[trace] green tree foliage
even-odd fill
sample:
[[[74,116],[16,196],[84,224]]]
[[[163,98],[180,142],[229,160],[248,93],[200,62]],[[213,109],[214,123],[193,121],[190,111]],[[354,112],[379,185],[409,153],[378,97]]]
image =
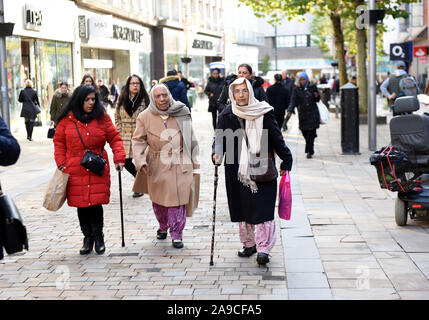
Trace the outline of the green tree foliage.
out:
[[[267,53],[263,58],[261,65],[261,71],[266,75],[268,71],[270,71],[271,62],[270,57]]]

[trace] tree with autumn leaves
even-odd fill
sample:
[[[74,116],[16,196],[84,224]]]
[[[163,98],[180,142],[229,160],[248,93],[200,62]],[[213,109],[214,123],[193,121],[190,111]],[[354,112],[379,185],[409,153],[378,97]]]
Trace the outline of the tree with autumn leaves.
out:
[[[338,62],[340,81],[341,86],[348,82],[345,57],[345,51],[346,35],[348,41],[356,43],[356,52],[357,76],[359,91],[359,107],[360,113],[366,113],[368,107],[367,100],[367,69],[366,65],[367,57],[367,32],[363,25],[363,18],[361,9],[367,4],[362,0],[314,0],[310,1],[302,0],[240,0],[240,2],[252,8],[256,17],[266,18],[269,23],[273,25],[280,23],[285,19],[291,20],[309,13],[321,18],[328,18],[330,22],[334,39],[336,58]],[[422,0],[402,0],[392,1],[382,0],[377,2],[377,8],[385,10],[387,15],[397,18],[402,17],[407,19],[408,13],[402,7],[402,5],[420,1]],[[345,32],[345,25],[351,26],[352,32]],[[385,26],[381,25],[379,29],[384,30]]]

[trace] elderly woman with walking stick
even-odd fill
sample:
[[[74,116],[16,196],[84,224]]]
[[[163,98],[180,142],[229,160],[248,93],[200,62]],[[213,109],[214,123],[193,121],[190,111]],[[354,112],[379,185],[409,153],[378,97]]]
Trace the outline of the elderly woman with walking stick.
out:
[[[257,100],[254,95],[251,83],[246,78],[239,78],[230,85],[229,96],[231,102],[219,116],[215,140],[213,144],[212,158],[215,165],[220,163],[225,154],[225,177],[229,211],[232,222],[239,222],[239,238],[243,245],[243,249],[237,252],[239,257],[249,257],[257,252],[257,263],[262,266],[269,262],[269,253],[275,242],[275,228],[274,213],[277,191],[277,170],[275,166],[275,151],[282,161],[280,168],[280,175],[284,175],[292,167],[292,155],[285,143],[271,106],[266,102]],[[256,226],[256,239],[254,232]]]
[[[199,168],[199,164],[196,158],[198,154],[198,144],[192,128],[191,113],[185,104],[174,100],[166,85],[158,84],[152,87],[150,94],[150,103],[148,108],[139,114],[137,118],[136,127],[132,140],[133,156],[138,174],[133,189],[136,192],[148,193],[153,203],[153,209],[159,224],[159,228],[157,232],[157,239],[166,239],[168,228],[171,236],[173,248],[183,248],[182,235],[186,220],[186,206],[189,202],[193,177],[193,170]]]

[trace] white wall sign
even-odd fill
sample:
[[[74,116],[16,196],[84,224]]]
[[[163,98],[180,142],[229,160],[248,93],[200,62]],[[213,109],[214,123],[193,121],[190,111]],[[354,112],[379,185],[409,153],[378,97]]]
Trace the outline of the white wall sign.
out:
[[[91,37],[106,38],[112,38],[113,36],[113,17],[110,15],[104,15],[100,16],[94,16],[89,19],[89,36]]]
[[[28,30],[33,30],[38,31],[41,29],[43,20],[42,17],[42,10],[36,6],[25,4],[24,9],[24,28]]]

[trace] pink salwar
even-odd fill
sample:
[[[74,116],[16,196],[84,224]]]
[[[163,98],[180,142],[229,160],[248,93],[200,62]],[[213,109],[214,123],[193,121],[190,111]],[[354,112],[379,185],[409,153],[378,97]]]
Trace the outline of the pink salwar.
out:
[[[166,231],[169,229],[172,240],[182,240],[182,233],[185,226],[186,220],[186,205],[184,205],[173,207],[165,207],[161,205],[157,204],[153,202],[153,209],[156,217],[159,223],[159,229],[162,231]]]
[[[249,224],[245,222],[239,222],[239,231],[240,241],[243,243],[244,247],[253,247],[256,243],[257,252],[266,253],[267,255],[275,244],[275,220],[265,222],[256,225],[256,239],[255,236],[255,225]]]

